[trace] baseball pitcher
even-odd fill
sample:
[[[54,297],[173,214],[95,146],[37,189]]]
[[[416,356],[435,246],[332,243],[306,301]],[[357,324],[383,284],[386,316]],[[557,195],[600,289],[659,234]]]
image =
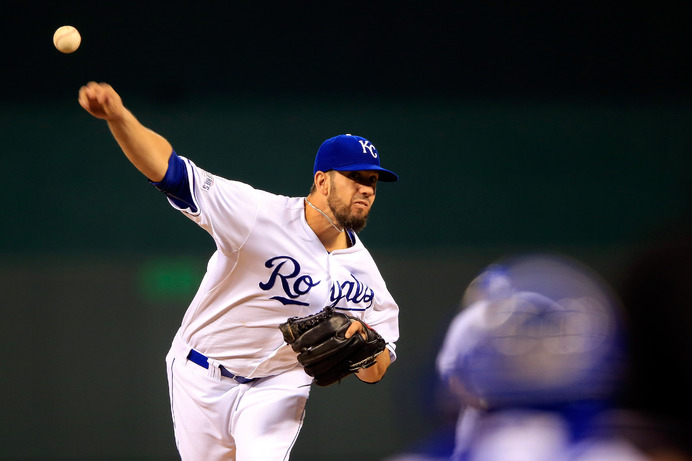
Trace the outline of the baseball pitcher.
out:
[[[211,460],[272,461],[287,459],[302,425],[306,402],[312,385],[327,386],[353,375],[369,384],[380,380],[395,357],[395,343],[398,338],[398,308],[371,256],[356,234],[365,226],[380,182],[396,182],[399,176],[380,166],[380,156],[373,143],[359,136],[339,135],[324,141],[315,156],[313,184],[307,197],[286,197],[258,190],[247,184],[214,175],[175,151],[166,139],[142,125],[124,105],[119,95],[109,84],[90,82],[79,90],[79,103],[89,114],[106,121],[114,137],[131,163],[159,190],[166,195],[170,205],[209,233],[216,247],[200,285],[183,318],[166,359],[176,444],[183,460]]]

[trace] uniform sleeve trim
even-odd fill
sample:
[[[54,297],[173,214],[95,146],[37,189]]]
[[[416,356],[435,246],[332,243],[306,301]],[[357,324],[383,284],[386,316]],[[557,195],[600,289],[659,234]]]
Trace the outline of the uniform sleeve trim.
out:
[[[171,204],[182,211],[195,215],[199,213],[199,208],[194,198],[194,177],[185,161],[173,151],[168,162],[168,168],[164,177],[160,182],[148,181],[160,191],[166,194]]]

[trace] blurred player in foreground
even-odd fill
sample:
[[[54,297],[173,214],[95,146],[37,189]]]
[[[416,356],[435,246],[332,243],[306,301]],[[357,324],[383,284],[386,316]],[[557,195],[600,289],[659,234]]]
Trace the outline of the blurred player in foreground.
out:
[[[191,160],[176,154],[167,139],[144,127],[126,107],[110,85],[91,82],[79,90],[79,104],[94,117],[106,120],[114,137],[131,163],[167,196],[171,205],[208,232],[217,246],[206,273],[174,339],[167,360],[172,415],[178,449],[183,460],[287,460],[300,429],[312,380],[296,360],[296,354],[284,341],[278,326],[290,316],[305,316],[329,306],[358,318],[349,325],[345,337],[364,333],[365,322],[386,340],[386,348],[378,355],[374,365],[354,373],[362,382],[378,382],[394,359],[395,342],[398,338],[398,309],[371,256],[355,234],[365,226],[379,182],[397,182],[397,175],[381,167],[379,153],[367,139],[344,134],[325,141],[316,154],[312,189],[307,197],[284,197],[257,190],[244,183],[225,179],[198,168]],[[352,412],[356,421],[365,409],[355,404],[334,409],[342,414]]]
[[[453,459],[457,461],[639,461],[650,460],[617,432],[610,422],[615,414],[615,400],[626,371],[625,329],[620,304],[607,285],[593,272],[572,260],[554,255],[528,255],[508,258],[490,266],[470,284],[462,301],[462,309],[450,326],[437,360],[439,373],[462,403]]]

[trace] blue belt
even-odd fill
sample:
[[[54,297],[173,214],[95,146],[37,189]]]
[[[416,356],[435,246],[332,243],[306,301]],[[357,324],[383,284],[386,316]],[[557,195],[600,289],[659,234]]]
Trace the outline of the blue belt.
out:
[[[193,349],[191,349],[188,355],[187,359],[200,366],[206,369],[208,369],[209,366],[207,357]],[[234,379],[237,382],[241,384],[246,384],[255,381],[260,378],[253,378],[251,379],[236,375],[227,370],[224,366],[220,365],[219,368],[222,376]]]

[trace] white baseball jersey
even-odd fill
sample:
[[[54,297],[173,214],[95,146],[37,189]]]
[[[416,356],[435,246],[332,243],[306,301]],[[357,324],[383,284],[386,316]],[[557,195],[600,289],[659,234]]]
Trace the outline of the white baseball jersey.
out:
[[[204,278],[182,321],[178,334],[194,349],[218,361],[233,373],[250,378],[275,375],[296,365],[296,354],[284,341],[278,326],[289,317],[308,315],[330,306],[361,319],[379,332],[386,342],[393,360],[398,331],[398,306],[389,292],[373,259],[360,240],[352,233],[354,244],[349,248],[329,253],[306,222],[304,198],[281,196],[258,190],[244,183],[228,180],[202,170],[183,156],[193,204],[185,204],[169,191],[169,202],[213,236],[217,249],[209,261]]]

